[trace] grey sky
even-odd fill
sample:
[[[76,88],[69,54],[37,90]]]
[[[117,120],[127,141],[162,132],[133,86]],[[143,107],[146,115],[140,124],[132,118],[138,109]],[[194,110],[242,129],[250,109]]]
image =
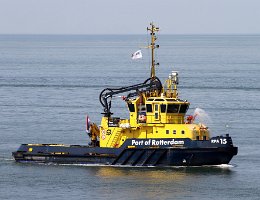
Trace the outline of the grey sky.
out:
[[[144,34],[146,26],[152,21],[159,25],[161,29],[161,34],[260,34],[260,0],[0,0],[0,34],[83,34]]]

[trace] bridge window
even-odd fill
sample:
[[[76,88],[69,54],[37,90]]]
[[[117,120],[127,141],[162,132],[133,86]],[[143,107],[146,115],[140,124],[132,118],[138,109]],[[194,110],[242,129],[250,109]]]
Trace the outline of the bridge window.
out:
[[[166,105],[165,104],[161,104],[160,106],[162,114],[163,113],[167,112],[166,111]]]
[[[158,111],[158,104],[155,104],[155,111]]]
[[[155,101],[164,101],[164,99],[155,99]]]
[[[160,119],[159,118],[159,114],[158,113],[154,113],[156,114],[154,115],[156,120]]]
[[[146,111],[148,112],[152,112],[152,104],[146,104]]]
[[[179,109],[179,105],[177,104],[168,104],[167,109],[167,113],[178,113]]]
[[[180,106],[180,110],[179,113],[186,113],[187,110],[189,106],[188,104],[183,104]]]
[[[135,109],[134,104],[130,103],[129,102],[128,107],[130,112],[135,112]]]
[[[154,114],[155,120],[159,120],[159,105],[157,104],[154,105],[155,108],[153,109],[155,109]]]

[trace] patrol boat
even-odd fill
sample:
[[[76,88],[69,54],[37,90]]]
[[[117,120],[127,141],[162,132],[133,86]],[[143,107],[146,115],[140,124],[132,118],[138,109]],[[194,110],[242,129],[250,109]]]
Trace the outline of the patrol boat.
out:
[[[199,123],[195,123],[194,116],[186,116],[190,103],[186,100],[179,99],[177,88],[179,81],[178,72],[172,71],[169,75],[168,79],[163,84],[155,74],[155,67],[156,65],[154,53],[159,46],[155,42],[157,38],[156,33],[160,30],[152,22],[146,30],[150,32],[151,40],[148,48],[151,48],[151,70],[150,77],[141,83],[129,86],[117,88],[106,88],[100,94],[99,98],[104,110],[101,123],[98,127],[95,123],[88,123],[89,130],[88,134],[91,141],[88,145],[41,144],[22,144],[15,153],[13,151],[13,156],[17,162],[53,163],[64,164],[86,164],[118,166],[192,166],[213,165],[228,164],[233,156],[237,154],[238,148],[233,145],[231,137],[227,134],[211,137],[209,129],[206,125]],[[129,111],[129,119],[122,119],[118,117],[113,117],[111,110],[112,98],[120,94],[127,94],[123,98]]]

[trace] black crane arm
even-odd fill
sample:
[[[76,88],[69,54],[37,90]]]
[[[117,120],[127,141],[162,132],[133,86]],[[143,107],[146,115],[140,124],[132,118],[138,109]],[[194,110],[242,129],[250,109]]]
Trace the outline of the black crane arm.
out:
[[[136,92],[129,93],[126,98],[126,100],[131,97],[137,96],[139,92],[145,92],[158,91],[160,94],[162,87],[161,81],[156,77],[152,77],[154,78],[149,78],[142,83],[124,87],[116,88],[107,88],[103,90],[100,94],[99,98],[100,102],[104,109],[104,112],[105,116],[111,116],[112,114],[110,111],[112,98],[114,95],[134,90]],[[141,91],[139,90],[142,89]]]

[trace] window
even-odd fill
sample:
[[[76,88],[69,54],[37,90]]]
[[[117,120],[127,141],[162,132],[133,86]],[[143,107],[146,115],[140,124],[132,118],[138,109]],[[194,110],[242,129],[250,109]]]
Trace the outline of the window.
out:
[[[167,109],[167,113],[178,113],[179,109],[179,105],[177,104],[168,104]]]
[[[166,130],[166,134],[169,134],[169,130]]]
[[[158,104],[155,104],[155,111],[158,111]]]
[[[158,119],[159,117],[158,113],[155,113],[154,117],[155,115],[155,119]]]
[[[138,122],[141,123],[146,123],[146,112],[142,111],[138,113]]]
[[[152,112],[152,104],[146,104],[146,108],[147,112]]]
[[[164,99],[155,99],[155,101],[164,101]]]
[[[130,112],[135,112],[135,109],[134,104],[130,103],[129,102],[128,107]]]
[[[173,130],[173,134],[176,134],[176,130]]]
[[[184,113],[185,114],[189,106],[188,104],[183,104],[180,106],[180,109],[179,113]]]
[[[185,131],[183,130],[182,129],[181,134],[185,134]]]
[[[160,105],[160,106],[162,114],[163,113],[167,112],[166,111],[166,106],[167,105],[164,104]]]
[[[154,112],[154,116],[155,120],[159,120],[159,106],[160,105],[156,104],[154,106],[155,111]]]

